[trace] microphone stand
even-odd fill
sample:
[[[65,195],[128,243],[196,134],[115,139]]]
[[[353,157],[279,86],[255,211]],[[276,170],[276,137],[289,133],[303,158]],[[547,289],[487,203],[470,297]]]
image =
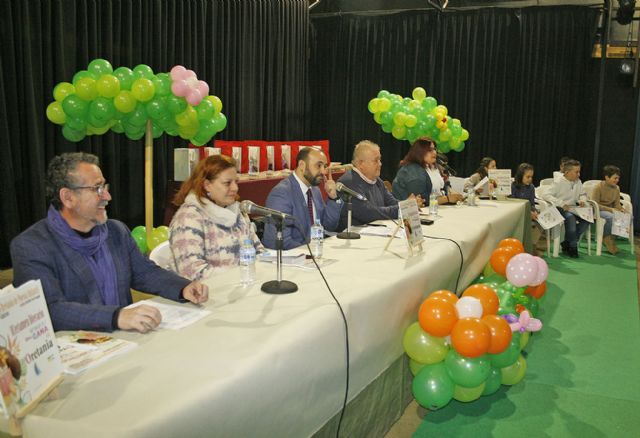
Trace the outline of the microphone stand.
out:
[[[347,208],[347,230],[339,233],[335,236],[339,239],[359,239],[362,237],[356,232],[350,231],[352,219],[352,195],[345,193],[341,193],[341,195],[345,201]]]
[[[270,294],[286,294],[295,292],[299,289],[296,284],[290,281],[282,280],[282,261],[283,239],[283,226],[284,218],[278,218],[276,217],[274,222],[276,227],[276,242],[275,242],[277,254],[277,280],[268,281],[262,284],[261,289],[264,292]]]

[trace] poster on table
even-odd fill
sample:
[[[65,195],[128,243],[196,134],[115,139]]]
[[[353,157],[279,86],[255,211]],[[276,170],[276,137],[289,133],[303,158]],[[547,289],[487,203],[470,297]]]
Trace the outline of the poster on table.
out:
[[[281,147],[281,169],[283,170],[290,169],[291,157],[291,146],[287,144],[282,144]]]
[[[495,184],[494,195],[506,197],[511,195],[511,182],[512,182],[510,169],[488,169],[488,176],[489,180]]]
[[[275,169],[275,158],[274,160],[275,155],[274,154],[275,150],[274,145],[267,145],[266,147],[267,163],[267,172],[270,173],[274,171]]]
[[[251,175],[258,175],[260,171],[260,146],[247,146],[248,156],[248,173]]]
[[[38,400],[61,376],[63,369],[54,332],[40,280],[32,280],[17,288],[8,286],[0,292],[0,390],[1,394],[0,407],[6,417],[15,415],[32,402]]]
[[[232,157],[235,161],[236,165],[236,169],[237,173],[241,173],[242,167],[242,147],[240,146],[233,146],[232,149]]]
[[[406,239],[410,247],[416,246],[422,243],[423,239],[422,229],[420,221],[419,210],[417,203],[415,199],[408,199],[399,202],[400,219],[404,227]]]

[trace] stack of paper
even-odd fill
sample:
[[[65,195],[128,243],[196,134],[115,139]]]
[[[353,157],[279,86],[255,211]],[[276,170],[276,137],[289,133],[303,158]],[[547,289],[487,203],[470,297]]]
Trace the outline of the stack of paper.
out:
[[[136,343],[116,338],[100,333],[81,331],[57,337],[58,346],[65,374],[75,375],[105,362],[136,347]]]

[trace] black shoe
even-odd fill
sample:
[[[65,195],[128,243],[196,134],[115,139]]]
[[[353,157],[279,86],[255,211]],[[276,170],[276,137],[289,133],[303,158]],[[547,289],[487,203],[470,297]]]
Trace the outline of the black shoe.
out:
[[[569,248],[570,250],[569,243],[566,241],[564,241],[560,243],[562,250],[563,253],[569,253]]]
[[[569,257],[574,258],[578,258],[579,256],[577,247],[568,247],[568,250],[567,250]]]

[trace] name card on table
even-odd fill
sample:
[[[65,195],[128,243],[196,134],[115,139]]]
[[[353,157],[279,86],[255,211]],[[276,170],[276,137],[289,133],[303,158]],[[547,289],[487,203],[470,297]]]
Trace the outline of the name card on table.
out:
[[[409,251],[410,256],[414,256],[414,247],[418,247],[420,252],[422,249],[422,244],[424,240],[422,230],[417,202],[415,199],[406,199],[408,200],[399,201],[399,221],[395,231],[393,233],[394,236],[398,229],[403,227],[405,232],[404,235]],[[386,251],[394,239],[394,237],[390,237],[385,248]]]
[[[32,280],[17,288],[8,286],[0,291],[0,393],[0,408],[6,417],[14,420],[9,423],[19,428],[17,420],[25,415],[61,381],[63,369],[54,333],[40,280]],[[9,433],[15,432],[14,428]]]
[[[251,175],[258,175],[260,171],[260,146],[248,146],[248,173]]]
[[[511,169],[488,169],[488,175],[489,181],[492,181],[496,187],[493,193],[497,196],[503,196],[505,197],[511,195]]]

